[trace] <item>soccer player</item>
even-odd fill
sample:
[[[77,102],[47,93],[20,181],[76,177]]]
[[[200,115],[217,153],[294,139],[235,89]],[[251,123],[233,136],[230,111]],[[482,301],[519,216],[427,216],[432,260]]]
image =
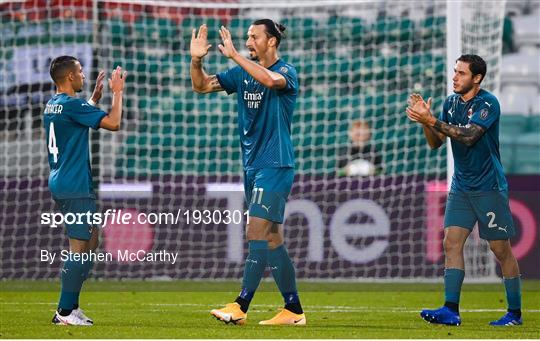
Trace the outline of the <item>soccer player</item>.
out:
[[[455,166],[451,188],[447,199],[444,223],[445,233],[443,244],[445,253],[445,266],[444,277],[445,303],[443,307],[433,310],[423,310],[420,315],[425,320],[432,323],[451,325],[460,325],[459,305],[461,288],[464,277],[464,264],[463,247],[474,226],[478,222],[480,238],[487,240],[501,267],[506,291],[508,311],[503,317],[489,324],[493,326],[509,326],[522,324],[521,313],[521,288],[519,268],[512,251],[509,239],[515,235],[515,231],[508,201],[508,187],[500,160],[498,135],[499,131],[500,105],[496,97],[480,87],[487,70],[485,61],[480,56],[467,54],[459,57],[455,64],[453,80],[454,94],[447,98],[438,119],[431,114],[431,97],[426,103],[420,95],[412,94],[409,99],[409,106],[406,111],[409,118],[421,124],[428,144],[434,149],[440,147],[447,137],[450,137]]]
[[[249,208],[249,220],[246,231],[249,252],[246,259],[241,292],[234,303],[227,304],[224,308],[211,310],[211,314],[225,323],[242,324],[246,322],[248,308],[267,266],[271,267],[272,273],[285,302],[285,307],[272,319],[259,322],[265,325],[306,325],[306,320],[297,292],[294,267],[283,243],[283,226],[285,205],[292,186],[294,175],[294,155],[291,137],[291,122],[298,91],[296,68],[278,58],[278,49],[285,27],[269,19],[255,20],[248,29],[246,46],[249,52],[249,59],[240,55],[234,47],[230,32],[223,25],[219,31],[223,42],[218,47],[222,54],[239,65],[216,75],[208,75],[203,69],[202,60],[211,46],[207,40],[207,27],[203,24],[197,32],[193,29],[190,50],[192,59],[191,64],[192,88],[199,94],[226,90],[227,94],[237,93],[239,134],[243,156],[245,197]]]
[[[59,56],[52,61],[50,67],[50,75],[56,86],[57,92],[47,103],[44,113],[44,124],[50,169],[48,185],[54,200],[63,214],[83,214],[96,212],[95,195],[92,186],[89,152],[89,128],[97,129],[102,128],[112,131],[119,130],[122,110],[122,95],[126,73],[119,66],[114,70],[108,82],[113,94],[111,110],[108,114],[95,106],[101,98],[105,74],[102,70],[97,77],[95,88],[90,101],[86,101],[76,97],[76,93],[81,91],[85,78],[80,62],[73,56]],[[61,293],[58,308],[52,320],[56,325],[92,325],[93,321],[85,315],[79,307],[79,295],[84,281],[88,276],[93,263],[82,259],[82,254],[95,250],[98,245],[98,231],[86,218],[66,226],[70,251],[74,255],[65,261],[61,270]]]

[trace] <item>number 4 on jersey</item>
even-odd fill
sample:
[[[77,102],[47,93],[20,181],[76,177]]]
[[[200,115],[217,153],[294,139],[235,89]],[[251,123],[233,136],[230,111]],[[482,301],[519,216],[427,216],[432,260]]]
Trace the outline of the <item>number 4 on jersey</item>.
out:
[[[54,163],[57,163],[58,159],[58,155],[59,151],[56,143],[56,139],[54,129],[54,124],[55,123],[51,122],[49,128],[48,148],[49,152],[53,155],[53,159]]]

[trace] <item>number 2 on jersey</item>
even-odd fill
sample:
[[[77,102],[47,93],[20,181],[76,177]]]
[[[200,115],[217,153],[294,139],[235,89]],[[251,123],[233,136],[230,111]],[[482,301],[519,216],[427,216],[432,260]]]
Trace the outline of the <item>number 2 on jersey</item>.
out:
[[[488,225],[489,228],[496,228],[498,224],[494,223],[496,217],[495,213],[490,211],[491,212],[487,212],[486,215],[487,216],[490,218]]]
[[[54,163],[57,163],[58,159],[58,155],[59,151],[56,143],[56,139],[54,129],[54,124],[55,123],[51,122],[49,128],[48,147],[49,153],[53,154],[53,159]]]

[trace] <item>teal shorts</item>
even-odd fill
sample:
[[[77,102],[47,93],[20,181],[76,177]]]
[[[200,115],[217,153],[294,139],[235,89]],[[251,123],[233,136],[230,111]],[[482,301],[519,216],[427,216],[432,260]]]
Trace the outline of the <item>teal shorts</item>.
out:
[[[482,239],[487,240],[505,240],[509,239],[515,235],[515,230],[509,205],[508,192],[504,191],[469,192],[451,191],[448,196],[446,206],[444,222],[444,227],[456,226],[472,230],[477,222],[479,227],[479,234]]]
[[[78,198],[76,199],[54,199],[65,219],[77,216],[77,213],[86,214],[79,219],[75,219],[75,221],[64,221],[68,236],[70,239],[89,240],[91,239],[92,231],[93,226],[89,222],[86,213],[89,212],[92,214],[97,212],[97,206],[94,198]]]
[[[286,203],[291,190],[294,178],[294,168],[264,168],[262,169],[249,170],[244,172],[244,187],[245,195],[250,217],[257,217],[277,223],[283,223]]]

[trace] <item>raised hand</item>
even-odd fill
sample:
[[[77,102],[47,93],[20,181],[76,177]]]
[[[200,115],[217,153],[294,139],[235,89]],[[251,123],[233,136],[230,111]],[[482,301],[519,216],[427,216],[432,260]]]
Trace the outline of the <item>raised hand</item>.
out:
[[[195,29],[192,30],[192,34],[190,46],[190,53],[192,58],[202,59],[208,52],[208,51],[211,46],[208,42],[207,38],[208,36],[208,29],[206,24],[201,25],[197,34]]]
[[[429,112],[431,107],[432,102],[432,98],[431,97],[429,98],[427,104],[424,100],[420,94],[415,94],[410,95],[408,103],[409,104],[409,108],[417,112],[422,113]]]
[[[237,52],[233,44],[231,34],[229,30],[225,27],[221,25],[220,31],[219,31],[223,44],[219,44],[218,47],[221,52],[224,56],[228,58],[232,58]]]
[[[407,101],[408,106],[410,107],[414,107],[414,106],[419,99],[420,95],[414,93],[410,95]]]
[[[112,92],[115,93],[122,92],[124,87],[125,82],[125,78],[127,74],[125,70],[122,74],[122,68],[118,65],[116,69],[112,71],[111,78],[109,78],[108,82]]]
[[[432,98],[430,97],[427,103],[424,100],[421,95],[417,94],[411,94],[408,100],[408,108],[406,109],[407,115],[412,121],[419,122],[423,124],[427,124],[433,117],[430,110],[432,103]]]
[[[97,104],[101,98],[103,93],[103,82],[105,78],[105,71],[101,70],[98,75],[96,79],[96,82],[91,98],[92,101]]]

